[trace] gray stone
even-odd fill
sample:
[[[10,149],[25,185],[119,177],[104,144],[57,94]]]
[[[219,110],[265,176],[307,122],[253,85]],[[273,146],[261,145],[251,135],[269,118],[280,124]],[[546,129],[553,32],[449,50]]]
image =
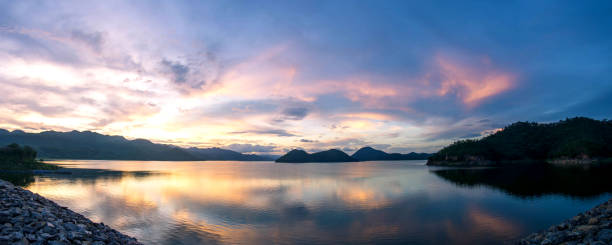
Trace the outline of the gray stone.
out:
[[[551,243],[552,244],[558,244],[564,241],[565,235],[563,232],[555,232],[547,235],[545,240],[549,240]]]
[[[15,232],[11,234],[11,237],[13,241],[17,240],[21,240],[24,236],[22,232]]]
[[[75,231],[79,230],[79,227],[72,223],[64,223],[63,226],[66,230],[71,231]]]
[[[0,192],[0,244],[31,244],[36,245],[59,244],[83,244],[87,245],[96,244],[118,244],[135,245],[139,244],[136,239],[124,235],[103,224],[93,223],[85,217],[29,191],[14,187],[10,183],[0,180],[0,185],[2,189]],[[95,239],[100,239],[97,243],[92,242]]]
[[[612,229],[604,229],[600,231],[599,231],[596,237],[597,239],[598,240],[603,241],[608,243],[612,242]]]

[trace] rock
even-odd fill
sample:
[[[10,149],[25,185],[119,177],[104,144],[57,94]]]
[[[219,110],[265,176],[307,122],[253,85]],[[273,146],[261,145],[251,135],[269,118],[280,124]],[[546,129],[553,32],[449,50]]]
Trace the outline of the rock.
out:
[[[568,228],[569,226],[568,224],[564,222],[564,223],[561,224],[557,226],[557,229],[560,230],[564,230]]]
[[[552,241],[548,239],[545,239],[539,244],[544,245],[552,245],[553,243]]]
[[[66,230],[71,231],[76,231],[80,228],[72,223],[64,223],[63,226]]]
[[[11,234],[11,237],[13,241],[18,240],[24,239],[23,238],[24,236],[22,232],[15,232]]]
[[[551,244],[558,244],[564,241],[564,240],[566,236],[564,233],[560,232],[554,232],[547,235],[545,241],[547,240],[551,242]]]
[[[12,238],[10,236],[6,235],[4,236],[0,236],[0,242],[6,243],[7,242],[12,241]]]
[[[28,245],[30,244],[28,240],[26,238],[22,238],[22,239],[18,241],[13,243],[13,245]]]
[[[606,202],[575,216],[560,224],[552,226],[546,230],[538,233],[533,233],[522,239],[512,242],[516,244],[553,244],[576,245],[593,245],[612,244],[612,198]]]
[[[612,229],[604,229],[600,231],[599,231],[596,236],[597,240],[602,241],[609,243],[612,242]]]
[[[54,237],[54,236],[47,233],[42,233],[41,232],[40,237],[46,240],[50,238]]]
[[[597,228],[597,226],[591,225],[583,225],[576,227],[576,230],[581,231],[587,233],[591,231],[596,228]]]
[[[94,223],[83,216],[29,191],[14,187],[10,183],[0,180],[0,244],[12,244],[43,245],[52,244],[56,245],[63,244],[82,244],[87,245],[98,244],[114,244],[139,245],[136,239],[122,234],[103,224]]]

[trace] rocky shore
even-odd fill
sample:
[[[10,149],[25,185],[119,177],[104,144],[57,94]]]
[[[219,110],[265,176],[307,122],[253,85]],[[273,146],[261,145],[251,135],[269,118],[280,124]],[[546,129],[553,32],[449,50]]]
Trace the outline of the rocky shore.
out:
[[[78,244],[100,245],[105,244],[140,244],[136,239],[125,235],[101,223],[95,223],[81,215],[57,204],[39,195],[12,185],[8,182],[0,180],[0,244],[36,244],[45,245]]]
[[[534,233],[516,242],[515,244],[526,245],[538,244],[543,245],[561,244],[572,245],[577,245],[581,244],[588,245],[607,245],[612,244],[612,198],[606,202],[559,224],[551,227],[544,231],[538,233]]]

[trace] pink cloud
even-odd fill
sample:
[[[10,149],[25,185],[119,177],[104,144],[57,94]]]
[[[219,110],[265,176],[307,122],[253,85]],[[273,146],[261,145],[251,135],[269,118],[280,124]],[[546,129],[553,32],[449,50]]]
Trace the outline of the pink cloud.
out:
[[[514,76],[506,72],[503,72],[492,69],[487,69],[490,62],[489,58],[483,64],[484,69],[477,69],[460,64],[450,59],[438,55],[436,59],[439,71],[443,79],[437,92],[439,96],[445,96],[452,93],[456,94],[466,105],[473,106],[485,99],[492,96],[499,94],[512,88],[514,80]]]

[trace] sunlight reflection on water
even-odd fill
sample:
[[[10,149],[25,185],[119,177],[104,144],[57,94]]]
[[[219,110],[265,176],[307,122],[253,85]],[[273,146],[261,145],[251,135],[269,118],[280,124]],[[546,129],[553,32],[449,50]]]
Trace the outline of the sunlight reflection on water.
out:
[[[512,195],[490,185],[463,186],[452,182],[456,175],[435,174],[421,161],[340,163],[334,164],[284,164],[268,162],[150,162],[128,161],[60,161],[64,166],[73,168],[117,170],[113,173],[78,171],[70,175],[37,176],[27,188],[85,215],[95,221],[103,222],[148,244],[188,244],[211,243],[250,244],[383,243],[439,244],[443,243],[466,244],[494,244],[539,230],[589,208],[609,197],[603,193],[584,198],[573,198],[569,195],[556,194],[530,197]]]

